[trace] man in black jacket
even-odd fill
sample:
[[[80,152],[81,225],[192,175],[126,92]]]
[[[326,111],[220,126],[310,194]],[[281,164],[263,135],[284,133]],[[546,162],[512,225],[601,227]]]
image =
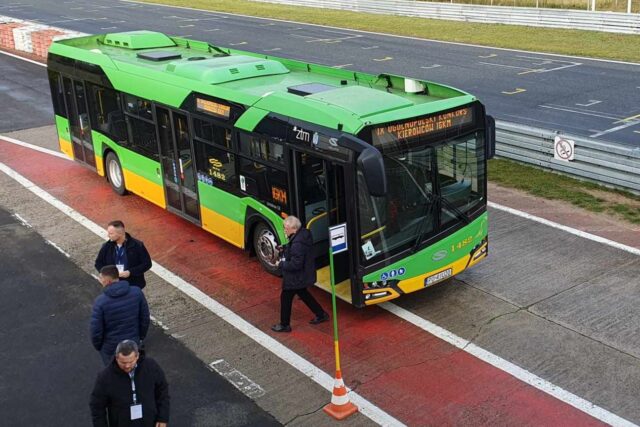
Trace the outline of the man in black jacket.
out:
[[[152,359],[140,355],[136,343],[130,339],[118,343],[115,359],[98,374],[90,400],[90,407],[94,427],[123,427],[132,426],[155,427],[166,427],[169,420],[169,399],[168,386],[164,373],[158,364]]]
[[[109,240],[103,244],[95,261],[95,268],[99,271],[106,265],[116,265],[120,272],[119,277],[127,281],[132,285],[137,286],[142,289],[146,284],[144,273],[151,268],[152,265],[150,256],[142,241],[136,239],[126,232],[123,222],[119,220],[115,220],[108,224],[107,231]]]
[[[308,323],[317,324],[329,320],[329,316],[310,293],[307,288],[315,284],[317,278],[313,253],[313,238],[309,230],[302,228],[300,220],[294,216],[289,216],[284,221],[284,229],[289,241],[284,247],[284,258],[278,263],[283,275],[281,298],[281,320],[279,324],[273,325],[271,329],[276,332],[291,332],[290,321],[293,297],[297,294],[316,316]]]

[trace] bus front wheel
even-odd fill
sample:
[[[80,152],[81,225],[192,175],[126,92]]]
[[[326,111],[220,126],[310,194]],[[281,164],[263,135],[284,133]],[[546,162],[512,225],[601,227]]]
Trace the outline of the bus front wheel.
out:
[[[121,165],[119,160],[116,154],[112,152],[109,152],[106,158],[106,163],[107,176],[112,188],[117,194],[122,195],[126,194],[126,190],[125,186],[124,177]]]
[[[253,244],[256,255],[259,261],[265,270],[271,274],[280,275],[279,270],[276,264],[279,258],[277,237],[270,227],[261,222],[257,225],[253,235]]]

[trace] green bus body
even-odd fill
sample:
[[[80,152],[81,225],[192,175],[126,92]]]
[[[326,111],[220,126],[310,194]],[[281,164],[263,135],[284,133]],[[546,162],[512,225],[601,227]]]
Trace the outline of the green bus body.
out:
[[[319,287],[330,289],[327,257],[330,241],[329,226],[346,223],[348,250],[334,257],[338,296],[358,307],[375,304],[430,286],[457,274],[487,256],[486,163],[494,151],[494,123],[474,96],[443,85],[388,74],[374,75],[230,49],[149,31],[134,31],[61,40],[51,44],[47,63],[61,151],[105,176],[119,194],[129,191],[179,215],[231,243],[256,255],[267,270],[276,274],[277,245],[286,242],[281,221],[289,215],[297,215],[314,235]]]

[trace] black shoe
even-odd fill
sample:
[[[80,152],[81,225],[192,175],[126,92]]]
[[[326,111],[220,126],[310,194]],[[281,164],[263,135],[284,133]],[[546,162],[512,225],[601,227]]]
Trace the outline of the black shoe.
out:
[[[308,322],[313,325],[325,322],[329,320],[329,316],[326,312],[321,315],[316,317],[313,319]]]
[[[275,332],[291,332],[291,328],[289,325],[285,326],[281,324],[276,324],[271,327],[271,330]]]

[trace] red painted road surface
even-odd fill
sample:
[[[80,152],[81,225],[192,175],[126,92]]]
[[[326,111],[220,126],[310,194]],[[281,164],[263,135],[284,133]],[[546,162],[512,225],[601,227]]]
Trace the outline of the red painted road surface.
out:
[[[379,308],[355,309],[343,303],[338,304],[342,366],[347,385],[390,414],[408,425],[474,425],[501,426],[550,425],[575,426],[602,425],[600,421],[554,398]],[[270,326],[279,320],[279,280],[263,271],[257,261],[236,248],[180,218],[157,207],[134,195],[118,197],[105,180],[79,164],[4,142],[0,140],[0,160],[51,194],[98,224],[105,225],[112,219],[122,219],[131,233],[144,241],[153,259],[228,307],[258,328],[271,333]],[[331,323],[313,326],[307,324],[312,314],[297,300],[294,304],[291,335],[273,334],[276,339],[332,376],[335,372]],[[312,291],[328,312],[330,308],[330,296],[317,288]]]

